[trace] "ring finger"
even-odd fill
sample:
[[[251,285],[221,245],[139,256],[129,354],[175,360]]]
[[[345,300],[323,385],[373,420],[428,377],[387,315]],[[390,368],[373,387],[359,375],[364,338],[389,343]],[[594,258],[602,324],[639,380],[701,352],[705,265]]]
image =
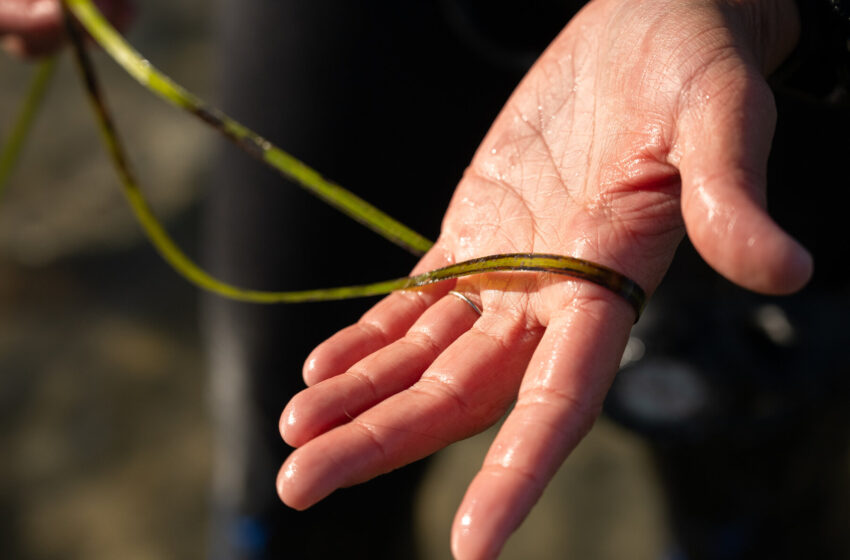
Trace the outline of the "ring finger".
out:
[[[280,422],[281,435],[288,444],[297,447],[334,427],[344,423],[388,397],[411,386],[445,349],[472,326],[480,316],[480,307],[475,296],[455,291],[441,298],[424,312],[403,337],[359,361],[342,374],[324,380],[297,394],[284,409]]]

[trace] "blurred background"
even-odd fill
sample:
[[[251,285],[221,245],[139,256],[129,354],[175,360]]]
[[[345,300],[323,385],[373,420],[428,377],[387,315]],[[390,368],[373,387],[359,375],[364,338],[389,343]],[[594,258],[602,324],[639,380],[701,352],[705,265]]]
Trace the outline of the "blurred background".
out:
[[[208,555],[210,487],[212,449],[207,378],[199,334],[198,293],[170,270],[141,237],[98,139],[90,111],[70,59],[66,52],[11,183],[0,204],[0,557],[12,559],[204,558]],[[581,559],[659,558],[666,545],[663,514],[647,451],[635,437],[603,419],[566,465],[505,552],[505,558],[546,559],[554,552]],[[199,208],[216,143],[214,134],[142,89],[99,52],[94,56],[135,170],[156,211],[189,254],[198,254]],[[207,2],[147,0],[128,37],[153,63],[191,90],[216,103],[216,66],[211,38],[215,24]],[[491,431],[445,450],[431,462],[417,504],[417,542],[422,559],[448,558],[449,529],[455,510],[493,435]],[[34,68],[3,56],[0,61],[0,137],[7,133]]]
[[[14,558],[200,558],[204,555],[210,446],[205,401],[205,383],[197,332],[197,294],[161,262],[140,236],[101,144],[69,52],[65,52],[18,168],[0,204],[0,541],[0,557]],[[95,58],[133,162],[159,215],[170,222],[177,237],[191,250],[196,235],[196,205],[212,143],[210,135],[129,80],[100,52]],[[151,56],[193,89],[210,92],[208,11],[203,2],[154,2],[141,11],[132,37]],[[34,68],[4,56],[0,58],[0,134],[6,135]]]
[[[635,330],[603,417],[559,472],[535,510],[505,548],[504,559],[580,558],[584,560],[645,559],[846,558],[850,549],[850,420],[846,317],[850,309],[843,246],[846,205],[840,204],[846,179],[848,111],[834,101],[848,98],[828,81],[817,98],[791,90],[777,96],[780,118],[769,178],[773,214],[815,252],[817,264],[813,285],[794,298],[762,298],[734,288],[705,267],[689,247],[683,246],[664,286]],[[0,559],[208,558],[217,539],[211,496],[214,451],[212,394],[201,334],[208,328],[200,294],[166,266],[141,236],[103,150],[69,55],[65,53],[17,170],[0,203]],[[213,182],[223,147],[215,133],[146,92],[99,52],[94,56],[133,165],[154,208],[189,255],[202,254],[202,206]],[[209,2],[147,0],[128,37],[155,65],[213,104],[221,104],[222,58],[238,71],[253,62],[252,72],[273,71],[276,60],[257,60],[251,40],[222,56],[215,14]],[[436,454],[417,489],[414,542],[419,559],[449,558],[449,528],[463,492],[482,460],[495,428]],[[360,138],[362,112],[337,127],[336,118],[364,100],[342,93],[352,107],[325,107],[315,91],[306,91],[289,113],[301,114],[303,128],[277,127],[296,136],[307,129],[315,152],[308,161],[356,191],[375,171],[338,176],[333,166],[357,170],[346,147]],[[2,56],[0,63],[0,138],[7,134],[34,67]],[[240,101],[261,134],[278,117],[276,90],[260,104],[232,77],[228,94]],[[259,162],[235,164],[234,199],[253,188]],[[326,220],[347,220],[335,213],[324,216],[315,204],[304,237],[327,235]],[[412,196],[397,188],[389,212],[407,220]],[[307,348],[330,334],[291,320]],[[367,526],[374,492],[369,487],[338,492],[362,501]],[[325,130],[313,126],[326,111],[325,125],[344,138],[324,154]],[[250,481],[277,507],[272,474]],[[376,523],[356,544],[367,547],[385,528]],[[351,282],[375,280],[376,271],[353,268]],[[812,87],[824,73],[815,68],[796,79]],[[323,513],[341,525],[347,521],[332,502]],[[379,111],[386,101],[366,89],[361,94]],[[387,33],[370,46],[385,50],[396,38]],[[329,90],[315,58],[315,88]],[[267,395],[276,412],[291,394]],[[342,74],[359,72],[357,55],[345,63]],[[271,375],[292,376],[300,388],[300,372],[288,367]],[[394,116],[407,107],[403,99],[386,110]],[[372,302],[340,303],[349,312]],[[343,30],[351,26],[344,13],[334,20]],[[487,56],[504,52],[484,52],[479,71],[487,73]],[[288,53],[290,65],[303,61],[302,52]],[[307,538],[295,526],[284,539]],[[333,526],[328,526],[318,539],[333,540]],[[301,235],[300,224],[279,224]],[[262,244],[256,253],[280,250]],[[455,154],[461,167],[470,154]]]

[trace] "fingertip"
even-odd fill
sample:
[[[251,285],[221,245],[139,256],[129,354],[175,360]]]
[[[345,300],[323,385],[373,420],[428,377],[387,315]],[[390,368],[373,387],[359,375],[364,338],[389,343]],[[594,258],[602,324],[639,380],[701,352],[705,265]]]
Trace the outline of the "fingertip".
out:
[[[383,339],[377,330],[360,322],[349,326],[336,333],[316,347],[308,356],[302,369],[302,376],[308,387],[338,375],[346,370],[356,362],[387,344],[388,340]]]
[[[302,377],[305,383],[308,387],[313,385],[321,379],[319,364],[316,356],[317,348],[310,353],[304,363],[302,370]]]
[[[291,406],[291,400],[290,403],[286,405],[279,419],[279,431],[282,438],[286,444],[292,447],[298,447],[300,442],[297,441],[295,434],[298,424],[298,418],[296,413]]]
[[[501,550],[503,543],[496,543],[490,539],[481,538],[472,527],[471,516],[467,513],[461,514],[459,510],[452,530],[451,543],[451,550],[453,557],[457,560],[480,560],[493,559],[497,558]]]
[[[705,182],[691,176],[682,201],[682,211],[688,235],[696,249],[708,264],[727,279],[749,290],[770,295],[785,295],[798,291],[807,284],[813,274],[813,259],[811,254],[795,239],[785,231],[770,217],[765,209],[763,178],[739,171],[731,170],[726,173],[715,175]]]
[[[751,286],[743,285],[754,291],[770,295],[787,295],[797,292],[806,286],[812,277],[814,269],[813,257],[810,252],[795,239],[785,232],[780,230],[782,237],[781,244],[768,260],[763,277],[757,277],[758,282]]]
[[[276,480],[276,487],[277,493],[282,502],[292,509],[302,511],[311,507],[332,493],[341,486],[339,479],[340,474],[338,465],[327,460],[329,453],[326,449],[317,453],[300,449],[293,452],[282,465]]]
[[[294,482],[298,472],[297,462],[292,455],[283,463],[276,480],[276,490],[279,497],[284,504],[293,509],[300,511],[308,509],[312,504],[296,491],[298,486]]]
[[[324,432],[328,427],[328,421],[321,418],[321,402],[317,403],[309,398],[306,390],[295,395],[286,405],[279,420],[279,428],[281,436],[287,445],[298,448],[302,446],[312,439]]]
[[[492,474],[480,473],[472,482],[456,514],[452,527],[451,548],[454,558],[458,560],[481,560],[498,558],[508,538],[518,526],[527,511],[522,503],[514,503],[510,498],[516,498],[515,492],[508,492],[507,496],[494,489],[509,490],[509,487],[504,487],[499,480],[493,480]],[[494,483],[494,488],[488,487]]]
[[[497,559],[504,543],[497,543],[493,540],[480,538],[475,531],[469,530],[470,520],[468,515],[464,514],[455,520],[455,525],[452,531],[451,544],[451,550],[453,558],[457,560],[478,560]]]
[[[728,200],[694,201],[685,208],[685,222],[689,236],[695,248],[709,265],[727,279],[749,290],[769,295],[785,295],[798,291],[807,284],[813,274],[813,259],[810,253],[796,240],[775,223],[758,203],[739,195]]]
[[[345,371],[355,360],[360,358],[360,352],[355,353],[356,351],[352,344],[347,344],[347,340],[353,327],[349,327],[335,334],[312,350],[305,361],[302,370],[302,377],[307,387],[311,387],[321,382],[331,378]]]

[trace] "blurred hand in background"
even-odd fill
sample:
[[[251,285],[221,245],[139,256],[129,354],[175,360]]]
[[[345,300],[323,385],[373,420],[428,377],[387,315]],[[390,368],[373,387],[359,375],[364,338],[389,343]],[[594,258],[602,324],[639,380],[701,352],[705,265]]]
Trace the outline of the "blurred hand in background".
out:
[[[61,11],[61,0],[0,0],[0,37],[2,37],[2,48],[7,52],[23,58],[32,58],[52,54],[63,44],[65,37]],[[131,0],[97,0],[98,7],[119,29],[126,27],[132,17]]]

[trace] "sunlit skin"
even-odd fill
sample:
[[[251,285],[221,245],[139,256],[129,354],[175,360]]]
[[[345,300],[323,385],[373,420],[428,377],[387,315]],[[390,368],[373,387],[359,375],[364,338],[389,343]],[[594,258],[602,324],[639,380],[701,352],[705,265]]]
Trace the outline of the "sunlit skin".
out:
[[[794,48],[799,24],[792,0],[595,0],[573,19],[527,75],[492,126],[460,182],[446,214],[438,242],[416,267],[418,273],[464,259],[505,252],[558,253],[595,261],[631,277],[650,293],[658,286],[682,237],[687,234],[706,261],[728,279],[755,291],[782,295],[802,288],[812,274],[811,256],[765,214],[765,168],[775,121],[773,98],[762,76],[773,70]],[[490,426],[516,401],[458,509],[452,532],[452,552],[459,559],[493,558],[530,510],[561,463],[591,427],[615,373],[635,314],[626,301],[596,285],[546,274],[506,273],[472,277],[424,291],[393,294],[311,352],[303,371],[308,388],[294,397],[283,411],[280,426],[284,440],[297,448],[281,467],[276,487],[284,502],[297,509],[308,508],[338,488],[358,483],[420,458]],[[447,292],[454,287],[479,302],[483,315]]]
[[[603,264],[633,278],[650,294],[658,286],[682,237],[687,234],[708,263],[732,281],[759,292],[781,294],[799,290],[812,274],[811,256],[765,214],[765,168],[775,120],[774,102],[763,78],[793,50],[799,25],[792,0],[595,0],[568,25],[518,87],[476,153],[448,208],[439,241],[414,269],[419,273],[458,261],[498,253],[529,252],[571,255]],[[283,412],[280,427],[285,441],[298,448],[285,462],[278,478],[278,494],[291,507],[306,509],[340,487],[361,482],[415,460],[490,426],[516,401],[458,509],[452,533],[452,551],[458,559],[493,559],[542,493],[552,475],[593,424],[618,365],[635,313],[625,300],[597,285],[534,272],[483,275],[384,298],[359,321],[316,348],[307,360],[303,374],[309,388],[294,397]],[[6,50],[23,57],[54,51],[63,41],[57,0],[0,0],[0,35]],[[119,21],[129,13],[123,1],[103,2],[101,7]],[[466,303],[446,293],[452,288],[466,294],[484,310],[481,317]]]
[[[64,43],[65,39],[60,2],[56,0],[0,0],[0,44],[5,51],[22,58],[31,58],[51,54]],[[132,15],[130,0],[97,0],[97,5],[103,12],[117,27],[122,28],[127,24]]]

